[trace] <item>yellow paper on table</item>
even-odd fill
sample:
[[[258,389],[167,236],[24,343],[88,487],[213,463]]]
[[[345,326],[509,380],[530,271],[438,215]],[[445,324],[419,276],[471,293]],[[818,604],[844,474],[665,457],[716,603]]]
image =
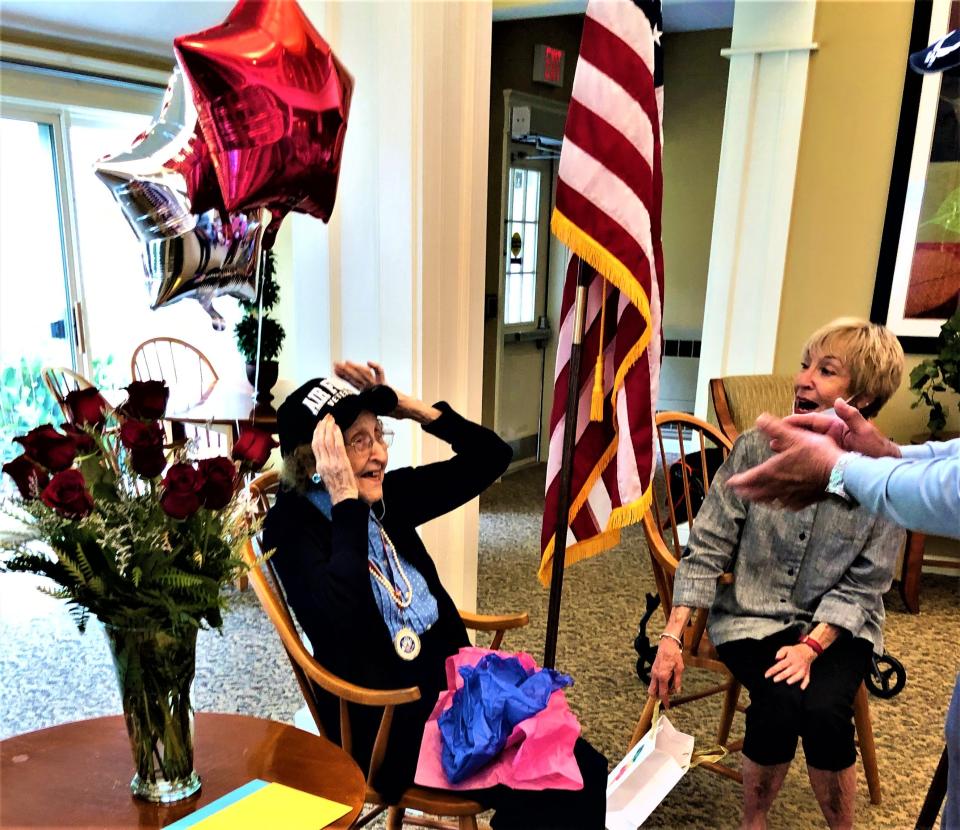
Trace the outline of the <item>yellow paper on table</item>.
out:
[[[321,830],[351,811],[349,806],[277,783],[255,780],[168,826],[167,830],[257,830],[270,827],[282,827],[286,830]]]

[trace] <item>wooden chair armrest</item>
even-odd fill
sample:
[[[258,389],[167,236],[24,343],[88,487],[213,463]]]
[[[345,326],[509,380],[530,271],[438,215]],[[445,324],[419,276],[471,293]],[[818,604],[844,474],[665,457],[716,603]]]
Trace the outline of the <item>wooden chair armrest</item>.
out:
[[[304,661],[300,663],[308,677],[329,693],[344,700],[357,704],[380,707],[399,705],[419,700],[421,695],[418,686],[389,689],[374,689],[353,684],[326,670],[311,658],[309,662]]]
[[[528,625],[529,617],[527,612],[502,615],[489,615],[477,614],[457,609],[465,626],[470,629],[480,631],[504,631],[518,628]]]
[[[529,618],[527,612],[503,615],[484,615],[458,610],[462,620],[467,628],[479,631],[493,631],[494,635],[489,645],[489,649],[496,650],[500,648],[504,635],[507,630],[519,628],[528,624]]]

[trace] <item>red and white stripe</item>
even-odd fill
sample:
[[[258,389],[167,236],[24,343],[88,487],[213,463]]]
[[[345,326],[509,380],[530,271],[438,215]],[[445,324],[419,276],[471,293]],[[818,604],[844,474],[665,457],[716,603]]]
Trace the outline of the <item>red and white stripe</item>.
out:
[[[663,272],[660,236],[662,195],[661,148],[661,91],[655,84],[656,33],[647,14],[630,0],[591,0],[588,6],[560,160],[553,231],[572,251],[562,302],[541,548],[540,579],[549,582],[555,532],[577,275],[580,268],[590,271],[581,360],[576,444],[572,464],[572,486],[565,562],[572,563],[613,546],[619,541],[619,528],[639,520],[650,504],[654,459],[654,410],[658,389]],[[600,420],[591,420],[596,366],[601,354],[603,406]]]

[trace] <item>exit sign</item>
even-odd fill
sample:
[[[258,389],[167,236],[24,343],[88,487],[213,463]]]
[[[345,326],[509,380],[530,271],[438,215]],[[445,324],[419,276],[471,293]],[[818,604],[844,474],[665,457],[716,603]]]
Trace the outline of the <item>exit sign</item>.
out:
[[[535,45],[533,73],[533,81],[548,84],[559,87],[563,87],[563,79],[565,54],[564,50],[542,44]]]

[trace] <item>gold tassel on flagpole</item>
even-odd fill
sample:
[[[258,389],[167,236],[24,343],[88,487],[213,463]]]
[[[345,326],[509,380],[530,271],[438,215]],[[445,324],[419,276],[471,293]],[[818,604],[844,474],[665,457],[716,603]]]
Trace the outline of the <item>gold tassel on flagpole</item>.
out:
[[[607,281],[601,276],[602,285],[601,302],[600,331],[598,354],[595,368],[594,381],[592,393],[590,417],[592,421],[600,422],[603,418],[603,405],[604,395],[603,384],[605,323],[606,291]]]

